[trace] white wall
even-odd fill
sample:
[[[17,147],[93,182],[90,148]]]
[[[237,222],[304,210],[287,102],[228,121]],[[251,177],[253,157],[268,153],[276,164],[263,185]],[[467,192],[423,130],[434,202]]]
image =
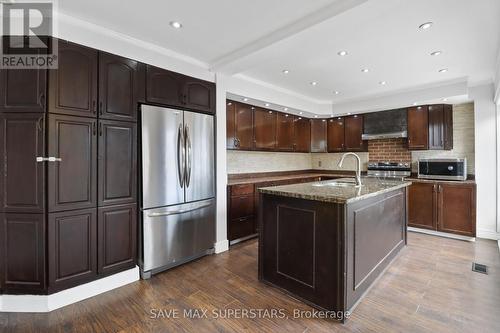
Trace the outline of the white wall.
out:
[[[477,212],[476,216],[477,224],[477,236],[482,238],[499,239],[499,235],[497,231],[497,126],[496,107],[493,101],[494,97],[494,89],[493,84],[488,84],[469,88],[469,96],[474,100],[475,112],[475,171],[477,187]]]

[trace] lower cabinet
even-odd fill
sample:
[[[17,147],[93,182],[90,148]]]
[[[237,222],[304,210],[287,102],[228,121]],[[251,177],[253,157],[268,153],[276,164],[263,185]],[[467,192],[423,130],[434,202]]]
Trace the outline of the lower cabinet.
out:
[[[123,205],[98,208],[98,273],[106,275],[115,273],[135,266],[136,262],[137,213],[136,208],[136,204]]]
[[[49,214],[48,223],[48,256],[49,278],[49,291],[51,292],[72,287],[95,279],[97,275],[97,208],[73,211],[69,211]]]
[[[15,294],[43,294],[46,286],[45,271],[45,223],[44,214],[10,213],[0,213],[0,290]]]
[[[409,210],[409,214],[408,225],[412,227],[421,228],[467,236],[475,236],[476,232],[476,185],[469,183],[423,182],[414,182],[409,189],[409,196],[408,200]]]

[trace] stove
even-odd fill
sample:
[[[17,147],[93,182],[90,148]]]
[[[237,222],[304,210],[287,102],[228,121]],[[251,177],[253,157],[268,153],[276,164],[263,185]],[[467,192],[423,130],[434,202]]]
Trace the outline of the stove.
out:
[[[411,164],[408,162],[394,162],[382,161],[380,162],[369,162],[367,175],[369,177],[387,178],[396,179],[403,179],[411,175]]]

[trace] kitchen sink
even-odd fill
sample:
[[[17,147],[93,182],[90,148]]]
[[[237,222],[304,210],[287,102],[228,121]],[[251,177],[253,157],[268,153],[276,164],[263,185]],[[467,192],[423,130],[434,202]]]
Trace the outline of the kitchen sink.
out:
[[[324,187],[356,187],[355,180],[353,179],[351,180],[336,180],[325,182],[316,183],[311,186]]]

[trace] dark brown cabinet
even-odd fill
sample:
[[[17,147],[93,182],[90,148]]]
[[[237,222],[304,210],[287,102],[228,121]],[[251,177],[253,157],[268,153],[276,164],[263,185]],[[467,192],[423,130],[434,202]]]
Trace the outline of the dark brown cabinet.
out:
[[[54,113],[71,115],[89,117],[96,117],[97,109],[97,100],[98,54],[97,50],[92,49],[79,45],[64,41],[59,41],[58,68],[49,71],[49,112]]]
[[[21,112],[25,113],[38,112],[45,112],[46,106],[47,69],[0,69],[0,112]]]
[[[345,124],[345,132],[344,136],[345,144],[345,151],[362,151],[366,150],[365,144],[362,139],[363,127],[363,117],[359,115],[349,116],[344,118]]]
[[[295,133],[294,119],[293,115],[278,112],[276,118],[276,149],[282,151],[295,151],[294,133]]]
[[[135,266],[136,260],[137,217],[136,204],[123,205],[99,208],[98,213],[98,273],[106,275],[112,274]]]
[[[415,182],[409,187],[408,196],[409,216],[408,221],[408,225],[414,227],[436,230],[437,220],[436,222],[437,190],[437,185],[432,183],[421,183]]]
[[[148,65],[146,72],[146,101],[153,103],[171,106],[182,106],[197,111],[215,114],[215,84],[210,82],[189,77],[163,69]]]
[[[45,222],[43,214],[0,213],[0,290],[7,290],[11,293],[24,293],[37,294],[42,293],[46,286],[45,273]]]
[[[254,111],[254,148],[260,150],[272,150],[276,148],[276,120],[277,112],[256,107]]]
[[[45,205],[44,195],[45,177],[45,164],[37,162],[36,157],[45,157],[44,132],[44,121],[45,115],[40,113],[5,113],[0,115],[0,212],[33,213],[43,213]]]
[[[129,59],[114,55],[100,52],[99,57],[99,117],[105,119],[136,121],[137,115],[137,102],[139,97],[140,79],[139,67],[138,62]]]
[[[340,152],[344,151],[345,145],[344,139],[345,137],[345,123],[343,117],[336,117],[336,118],[328,120],[327,125],[327,141],[328,139],[327,146],[328,152]]]
[[[310,120],[306,118],[300,117],[294,117],[295,124],[294,139],[294,146],[296,152],[310,152],[311,146],[311,127]]]
[[[49,289],[51,292],[67,288],[90,281],[96,278],[97,272],[97,208],[65,212],[50,213],[48,220],[48,256],[49,278]]]
[[[476,233],[476,185],[469,183],[423,182],[414,182],[409,189],[408,206],[409,204],[409,213],[408,226],[421,228],[473,237]]]
[[[231,242],[236,240],[254,235],[256,232],[255,226],[254,201],[254,184],[246,184],[244,185],[236,185],[228,187],[228,240]]]
[[[310,151],[315,153],[320,152],[327,152],[327,124],[326,119],[311,119],[311,149]]]
[[[475,226],[476,211],[475,184],[469,184],[465,185],[459,184],[451,184],[441,183],[437,185],[438,199],[437,226],[438,231],[453,233],[468,236],[475,236],[476,231]]]
[[[452,117],[452,105],[430,105],[428,108],[428,124],[429,128],[428,133],[428,149],[435,150],[450,150],[453,148]]]
[[[95,119],[60,115],[49,115],[48,156],[60,158],[60,161],[48,162],[48,207],[50,212],[79,209],[97,207],[97,124]]]
[[[407,114],[408,122],[408,150],[424,150],[428,149],[429,131],[429,115],[427,106],[420,106],[408,108]]]
[[[98,206],[105,206],[131,203],[135,203],[137,198],[136,177],[137,154],[136,153],[136,123],[105,120],[100,120],[98,126],[98,148],[99,152],[98,163]]]
[[[232,149],[251,150],[253,147],[253,111],[252,107],[246,104],[230,101],[227,104],[226,124],[227,146],[228,149]]]

